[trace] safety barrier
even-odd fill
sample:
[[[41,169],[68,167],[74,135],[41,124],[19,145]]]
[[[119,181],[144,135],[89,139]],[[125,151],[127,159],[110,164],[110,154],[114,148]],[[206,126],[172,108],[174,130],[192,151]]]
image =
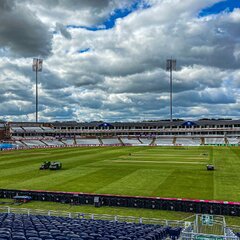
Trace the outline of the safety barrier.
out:
[[[103,214],[99,214],[76,212],[59,211],[51,210],[34,209],[22,208],[12,208],[8,206],[6,207],[0,207],[0,213],[17,214],[23,214],[29,216],[33,215],[38,216],[46,216],[63,217],[76,219],[97,220],[105,220],[113,222],[138,223],[143,224],[147,224],[163,226],[170,227],[169,231],[178,229],[182,229],[180,239],[185,240],[192,240],[196,239],[203,240],[239,240],[239,239],[232,228],[226,226],[224,216],[214,216],[214,220],[210,226],[204,230],[200,227],[202,223],[198,220],[199,215],[192,216],[188,218],[195,218],[195,221],[175,220],[164,220],[153,218],[148,218],[129,216],[124,216]],[[219,230],[215,233],[213,232],[215,229]],[[223,221],[219,221],[220,218]]]
[[[198,214],[194,216],[195,220],[186,225],[183,229],[181,235],[181,239],[184,240],[190,240],[194,239],[205,240],[238,240],[237,236],[231,227],[226,225],[225,218],[224,216],[221,216],[205,215]]]
[[[95,214],[91,213],[73,212],[62,211],[48,210],[37,209],[19,208],[12,208],[8,206],[4,207],[0,207],[0,213],[12,213],[16,214],[35,215],[56,216],[62,217],[77,218],[85,219],[100,220],[104,220],[120,222],[138,223],[147,224],[161,225],[164,226],[164,225],[174,227],[182,227],[186,226],[184,221],[159,219],[153,218],[148,218],[129,216],[112,215],[104,214]]]
[[[22,150],[39,149],[44,149],[61,148],[69,148],[86,147],[117,147],[122,146],[124,145],[118,144],[75,144],[71,145],[59,145],[41,146],[36,146],[26,147],[28,146],[15,148],[2,149],[2,151],[11,151]],[[124,146],[133,146],[130,144],[125,144]]]
[[[196,213],[203,213],[208,214],[223,215],[240,216],[240,202],[217,201],[213,200],[200,200],[188,199],[170,198],[135,196],[114,195],[106,194],[96,194],[92,193],[72,192],[65,192],[34,190],[20,190],[4,189],[0,189],[0,198],[12,198],[17,195],[22,196],[30,196],[33,200],[40,201],[59,202],[77,205],[85,204],[99,206],[109,206],[124,207],[139,208],[156,209],[172,211],[178,211]]]

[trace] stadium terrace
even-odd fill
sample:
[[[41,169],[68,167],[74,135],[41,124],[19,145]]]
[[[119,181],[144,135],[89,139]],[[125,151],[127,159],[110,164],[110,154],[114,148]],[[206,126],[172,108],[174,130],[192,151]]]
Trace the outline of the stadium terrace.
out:
[[[1,123],[0,128],[0,139],[2,143],[6,143],[1,148],[9,148],[9,144],[14,144],[13,147],[22,148],[52,146],[87,145],[93,145],[142,146],[189,146],[212,145],[239,145],[240,135],[240,120],[205,120],[191,121],[177,120],[172,122],[168,121],[128,122],[116,122],[112,123],[102,122],[92,122],[86,123],[70,122],[35,123],[27,122],[11,122]]]

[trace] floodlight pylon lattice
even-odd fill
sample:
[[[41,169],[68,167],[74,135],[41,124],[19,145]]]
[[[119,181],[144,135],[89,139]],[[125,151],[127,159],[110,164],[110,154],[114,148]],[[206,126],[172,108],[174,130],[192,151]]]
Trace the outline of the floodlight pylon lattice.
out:
[[[173,113],[172,109],[173,109],[173,83],[172,72],[175,71],[176,71],[176,59],[167,59],[166,64],[166,70],[170,72],[170,119],[171,123],[173,119],[172,117]]]
[[[42,72],[43,59],[35,58],[33,58],[33,62],[32,69],[36,74],[36,122],[38,122],[38,72]]]

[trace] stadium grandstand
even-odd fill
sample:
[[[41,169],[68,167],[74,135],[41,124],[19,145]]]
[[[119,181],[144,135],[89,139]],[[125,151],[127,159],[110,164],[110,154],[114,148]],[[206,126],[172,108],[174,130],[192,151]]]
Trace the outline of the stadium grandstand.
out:
[[[15,147],[22,148],[42,147],[55,146],[59,147],[75,145],[96,146],[146,146],[191,146],[210,145],[214,146],[235,145],[239,145],[240,137],[240,120],[206,120],[190,121],[178,120],[180,121],[132,122],[116,122],[112,123],[98,122],[81,123],[75,122],[59,122],[45,123],[15,122],[1,123],[0,128],[0,139],[2,143],[8,143]]]
[[[175,211],[189,213],[188,217],[177,220],[166,220],[151,218],[73,212],[19,208],[0,206],[0,240],[114,240],[144,240],[181,239],[185,240],[196,239],[238,240],[240,235],[240,227],[226,224],[225,216],[235,217],[240,215],[240,202],[196,199],[187,198],[151,197],[132,194],[132,196],[90,192],[65,192],[54,189],[33,190],[34,188],[26,190],[3,188],[0,191],[0,199],[19,199],[24,201],[47,202],[75,205],[91,205],[97,207],[112,207],[137,208],[153,210]],[[25,155],[29,158],[34,150],[34,158],[39,158],[37,151],[44,151],[40,149],[35,150],[34,148],[48,148],[81,147],[76,150],[82,147],[109,146],[121,146],[125,149],[142,147],[151,146],[154,150],[150,153],[132,153],[128,152],[115,160],[116,163],[133,161],[141,169],[141,164],[147,162],[141,159],[148,156],[150,165],[155,163],[161,155],[155,150],[159,145],[168,150],[173,149],[189,149],[203,145],[203,151],[198,149],[196,154],[190,151],[188,160],[188,152],[176,153],[184,158],[180,161],[174,161],[178,164],[183,164],[183,172],[186,164],[200,166],[204,165],[211,153],[212,146],[239,146],[240,138],[240,120],[204,120],[192,121],[177,120],[173,121],[116,122],[111,123],[105,122],[2,122],[0,126],[0,150],[29,149],[30,155]],[[168,155],[169,162],[165,160],[164,164],[172,164],[176,155]],[[51,151],[58,151],[63,152],[67,149],[51,149]],[[108,159],[102,159],[105,164],[110,163]],[[64,176],[64,171],[59,174]],[[200,171],[204,168],[207,173],[205,165]]]
[[[27,215],[23,215],[11,213],[2,213],[0,216],[1,227],[0,225],[0,233],[1,239],[16,239],[21,240],[25,239],[34,240],[49,239],[66,240],[70,239],[75,240],[97,240],[99,239],[106,240],[123,239],[121,240],[137,239],[141,240],[148,239],[158,240],[167,238],[178,239],[182,229],[181,227],[175,227],[150,224],[134,223],[117,221],[99,220],[95,220],[92,215],[89,220],[86,216],[80,214],[79,217],[69,217],[33,215],[29,214]]]

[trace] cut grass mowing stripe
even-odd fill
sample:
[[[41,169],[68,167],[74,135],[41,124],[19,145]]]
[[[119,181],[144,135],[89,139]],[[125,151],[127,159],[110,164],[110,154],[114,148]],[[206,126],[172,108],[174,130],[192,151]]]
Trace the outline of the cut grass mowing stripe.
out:
[[[170,164],[168,163],[175,164],[204,164],[204,165],[207,163],[197,162],[190,162],[174,161],[161,161],[163,160],[156,162],[158,161],[152,161],[146,160],[148,161],[144,160],[140,161],[136,160],[138,161],[134,160],[115,160],[111,162],[116,163],[127,163],[125,162],[130,163],[150,163],[165,164]],[[104,160],[108,162],[112,160]]]
[[[55,159],[69,156],[75,156],[79,154],[85,152],[83,151],[70,151],[70,149],[68,149],[63,152],[55,152],[49,153],[46,157],[46,155],[41,154],[41,152],[31,153],[26,154],[15,155],[14,153],[14,157],[10,158],[5,158],[0,160],[0,165],[4,165],[14,163],[14,166],[17,160],[18,164],[20,162],[25,162],[25,163],[29,161],[34,160],[47,161],[52,159],[57,160]],[[93,152],[92,150],[91,153]],[[35,154],[38,153],[40,154]],[[97,151],[96,152],[97,154]]]
[[[0,163],[4,163],[4,161],[9,162],[13,162],[17,160],[19,161],[22,159],[26,160],[27,159],[38,159],[43,157],[44,161],[52,158],[56,158],[64,156],[68,156],[75,155],[73,156],[80,155],[88,155],[89,153],[93,154],[95,153],[99,153],[99,147],[93,148],[89,148],[81,147],[79,148],[72,148],[54,149],[54,148],[49,151],[49,149],[37,149],[25,150],[25,152],[22,151],[24,150],[14,151],[10,153],[13,155],[6,154],[5,152],[1,153],[0,154]],[[107,148],[103,149],[103,147],[101,153],[105,151],[111,151],[111,148]],[[47,159],[46,158],[45,154],[40,154],[44,152],[42,151],[47,151],[48,155]]]
[[[174,170],[163,170],[145,169],[142,169],[135,171],[132,173],[119,180],[112,183],[98,190],[97,193],[109,193],[113,194],[132,195],[134,194],[135,195],[153,196],[153,193],[159,186],[173,171]]]
[[[69,170],[55,171],[39,171],[39,174],[35,174],[35,176],[29,176],[29,178],[24,181],[12,183],[7,185],[8,189],[9,188],[28,189],[43,190],[62,190],[56,186],[65,186],[66,183],[77,178],[91,174],[98,171],[100,169],[94,168],[86,168],[80,167],[75,169],[76,174],[73,172]],[[69,191],[69,189],[67,188],[63,188],[67,191]],[[42,175],[42,173],[45,174],[45,173],[48,175]],[[77,182],[75,182],[75,188]]]
[[[240,186],[239,181],[240,177],[239,164],[239,155],[236,155],[235,155],[233,151],[227,151],[224,149],[218,149],[213,152],[213,160],[216,167],[216,171],[214,171],[214,178],[215,192],[214,197],[220,199],[227,199],[229,198],[229,194],[235,199],[240,199]],[[239,154],[239,148],[235,148],[238,149],[238,154]]]
[[[150,194],[153,190],[153,195],[157,196],[176,197],[180,196],[185,197],[225,200],[232,201],[240,201],[240,163],[239,165],[240,148],[216,147],[202,147],[196,148],[192,147],[186,148],[164,147],[93,147],[95,148],[85,147],[79,148],[49,149],[37,149],[7,152],[0,152],[0,187],[22,188],[31,187],[35,189],[43,186],[46,190],[81,191],[80,189],[93,192],[98,191],[113,191],[118,193],[117,183],[124,179],[127,191],[131,192],[131,195],[139,195]],[[45,171],[41,172],[38,170],[41,162],[46,160],[59,161],[63,162],[63,170],[54,172],[50,171]],[[156,183],[153,177],[151,183],[145,185],[144,180],[148,181],[151,170],[160,171],[159,174],[165,176],[166,173],[173,170],[175,174],[171,174],[154,190],[151,184],[155,186],[160,181],[157,174],[153,173],[155,177]],[[216,171],[212,172],[206,170],[204,164],[213,163],[216,167]],[[127,177],[132,175],[136,178],[128,178],[132,181],[130,189],[128,185]],[[141,178],[132,173],[140,171]],[[174,159],[163,155],[175,155]],[[138,181],[143,181],[142,186],[138,185]],[[208,153],[207,157],[200,155]],[[124,186],[118,192],[124,191]],[[135,190],[134,185],[139,186]],[[159,153],[160,157],[156,154],[151,153]],[[116,186],[114,190],[111,187]],[[144,173],[145,170],[150,170]],[[84,175],[81,175],[83,170]]]
[[[131,155],[132,158],[184,158],[189,159],[187,158],[201,159],[205,159],[208,157],[202,157],[204,156],[199,157],[199,155],[197,155],[191,156],[193,155],[188,156],[184,156],[168,155],[163,155],[153,156],[150,154],[148,155],[141,155],[135,156],[137,155]],[[122,158],[128,158],[131,156],[125,156]]]
[[[82,176],[80,176],[73,180],[63,184],[61,184],[54,186],[55,189],[62,190],[68,189],[68,191],[73,191],[77,189],[77,191],[84,192],[89,192],[94,193],[98,192],[98,190],[120,179],[133,172],[135,170],[126,169],[124,168],[112,169],[108,171],[104,168],[100,169],[99,169],[95,172]]]
[[[178,156],[182,156],[186,157],[184,156],[191,157],[199,157],[200,154],[185,154],[187,153],[183,154],[175,153],[168,154],[154,153],[155,154],[151,153],[136,153],[131,155],[135,157],[143,156],[154,157],[169,156],[176,157],[176,154],[178,154]]]
[[[17,155],[14,159],[5,161],[6,160],[1,160],[0,163],[1,169],[6,169],[15,168],[15,166],[20,164],[25,165],[32,164],[31,160],[32,161],[38,162],[39,164],[44,161],[54,161],[59,160],[64,162],[65,158],[66,159],[68,160],[68,164],[77,161],[81,161],[82,165],[85,161],[86,164],[100,160],[101,156],[104,158],[108,155],[112,156],[113,155],[112,151],[116,151],[116,149],[106,148],[99,152],[99,149],[94,148],[92,151],[80,148],[76,151],[72,151],[72,148],[68,149],[64,149],[66,150],[63,152],[59,152],[53,151],[53,153],[47,156],[32,154],[34,155],[28,154],[29,155],[18,157]],[[120,151],[115,154],[120,155],[119,152],[121,153]],[[122,149],[123,152],[126,149]]]
[[[11,172],[7,170],[6,170],[1,173],[0,184],[0,188],[6,188],[10,187],[15,188],[19,185],[17,184],[21,184],[25,181],[36,179],[41,176],[46,176],[49,180],[51,177],[52,172],[50,171],[42,171],[38,170],[39,166],[38,164],[33,164],[29,166],[24,166],[18,167],[14,169],[10,169],[12,170]],[[11,186],[8,185],[13,185]]]
[[[196,194],[198,199],[213,199],[213,182],[212,180],[213,176],[213,172],[209,172],[204,169],[198,168],[194,169],[195,175],[192,170],[181,168],[182,169],[177,169],[170,175],[168,177],[159,187],[155,192],[154,195],[158,195],[164,197],[195,198]]]

